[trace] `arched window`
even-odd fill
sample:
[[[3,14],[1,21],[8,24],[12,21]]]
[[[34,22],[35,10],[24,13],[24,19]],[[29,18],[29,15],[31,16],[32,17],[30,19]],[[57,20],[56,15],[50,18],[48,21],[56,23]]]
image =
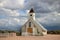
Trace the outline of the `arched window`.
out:
[[[29,22],[29,27],[31,27],[31,22]]]

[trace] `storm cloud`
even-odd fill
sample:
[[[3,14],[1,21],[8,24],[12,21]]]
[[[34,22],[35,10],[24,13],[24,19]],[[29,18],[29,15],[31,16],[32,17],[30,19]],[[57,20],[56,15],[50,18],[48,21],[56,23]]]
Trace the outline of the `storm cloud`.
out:
[[[29,9],[33,8],[36,14],[36,20],[37,20],[42,23],[46,25],[51,25],[49,24],[53,25],[51,24],[55,25],[60,24],[60,20],[59,22],[60,18],[60,0],[0,0],[0,23],[1,25],[0,26],[7,26],[7,25],[11,26],[9,25],[14,26],[15,23],[15,27],[17,25],[21,26],[22,25],[28,20],[27,17],[27,11],[25,10],[31,10]],[[21,11],[22,11],[22,12],[21,13]]]

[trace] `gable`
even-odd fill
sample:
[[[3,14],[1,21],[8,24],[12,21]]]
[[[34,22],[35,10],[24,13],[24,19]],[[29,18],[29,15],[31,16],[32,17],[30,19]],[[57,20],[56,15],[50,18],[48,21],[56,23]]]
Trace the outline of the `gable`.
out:
[[[30,19],[22,26],[24,27],[28,26],[29,28],[30,24],[29,26],[29,22],[31,22],[32,27],[36,27],[37,28],[41,31],[47,31],[41,24],[34,20]]]

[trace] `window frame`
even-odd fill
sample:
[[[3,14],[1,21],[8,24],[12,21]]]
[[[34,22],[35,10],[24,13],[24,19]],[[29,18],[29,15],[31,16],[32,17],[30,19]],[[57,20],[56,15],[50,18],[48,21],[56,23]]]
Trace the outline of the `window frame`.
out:
[[[31,27],[31,22],[29,22],[29,27]]]

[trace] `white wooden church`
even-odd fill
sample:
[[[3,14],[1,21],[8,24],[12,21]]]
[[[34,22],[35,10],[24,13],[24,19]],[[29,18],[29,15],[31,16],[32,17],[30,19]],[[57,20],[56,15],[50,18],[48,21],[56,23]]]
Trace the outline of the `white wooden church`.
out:
[[[37,36],[41,35],[42,36],[47,34],[47,30],[39,23],[35,20],[35,14],[33,8],[31,8],[31,10],[29,12],[28,16],[28,20],[21,28],[21,35],[24,36]]]

